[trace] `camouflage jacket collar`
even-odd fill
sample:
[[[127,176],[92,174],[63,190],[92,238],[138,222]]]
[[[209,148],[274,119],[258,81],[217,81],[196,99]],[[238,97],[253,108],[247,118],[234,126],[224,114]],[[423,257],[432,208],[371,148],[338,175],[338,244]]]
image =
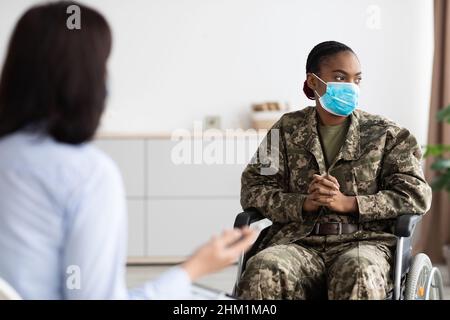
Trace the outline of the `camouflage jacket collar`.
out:
[[[315,107],[308,107],[303,121],[296,132],[293,132],[292,142],[302,147],[311,153],[315,158],[319,166],[320,172],[324,173],[327,171],[317,128],[318,119],[318,115]],[[341,159],[348,160],[357,160],[360,156],[360,128],[358,112],[356,109],[350,116],[351,120],[345,141],[334,161],[330,166],[330,168],[338,161]]]

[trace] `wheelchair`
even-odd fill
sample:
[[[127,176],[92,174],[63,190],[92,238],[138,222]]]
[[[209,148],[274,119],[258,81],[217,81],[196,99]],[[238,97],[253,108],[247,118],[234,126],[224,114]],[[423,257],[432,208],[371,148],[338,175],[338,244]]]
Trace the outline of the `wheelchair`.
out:
[[[405,214],[399,216],[396,220],[394,234],[397,238],[393,270],[394,284],[393,290],[387,294],[386,300],[440,300],[444,299],[443,290],[443,282],[441,274],[438,268],[433,267],[429,258],[425,253],[420,253],[412,257],[412,238],[415,227],[420,220],[422,216],[409,214]],[[261,232],[252,247],[245,253],[241,255],[238,261],[238,266],[237,277],[233,291],[233,296],[236,296],[238,283],[245,268],[247,261],[255,254],[259,245],[269,230],[271,222],[255,209],[248,209],[237,215],[234,225],[235,228],[241,228],[245,226],[250,226],[263,223],[264,227],[260,228]]]

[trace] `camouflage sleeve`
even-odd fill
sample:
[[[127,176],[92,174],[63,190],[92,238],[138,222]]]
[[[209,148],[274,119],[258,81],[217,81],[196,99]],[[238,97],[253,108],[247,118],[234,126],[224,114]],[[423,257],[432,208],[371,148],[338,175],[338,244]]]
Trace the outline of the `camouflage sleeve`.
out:
[[[244,171],[241,178],[241,204],[244,209],[251,208],[256,208],[266,217],[274,222],[285,223],[295,221],[302,222],[302,208],[306,195],[289,192],[288,183],[288,171],[286,167],[285,142],[282,132],[281,118],[270,130],[262,142],[255,155]]]
[[[422,158],[422,152],[414,136],[407,129],[399,129],[398,132],[391,141],[387,142],[380,177],[380,191],[372,195],[360,195],[356,196],[359,209],[359,218],[360,222],[366,222],[375,220],[396,218],[398,215],[406,213],[413,214],[424,214],[430,209],[432,195],[430,187],[425,180],[420,162]]]

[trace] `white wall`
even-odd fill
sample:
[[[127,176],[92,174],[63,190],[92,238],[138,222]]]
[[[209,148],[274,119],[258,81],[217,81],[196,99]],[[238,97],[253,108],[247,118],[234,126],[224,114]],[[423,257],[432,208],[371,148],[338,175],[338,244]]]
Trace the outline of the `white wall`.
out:
[[[202,120],[205,115],[220,115],[224,127],[246,126],[250,103],[271,100],[287,101],[297,109],[310,103],[299,90],[304,79],[304,67],[308,51],[319,42],[332,39],[346,43],[358,53],[363,67],[363,106],[367,111],[385,115],[411,129],[423,144],[426,140],[433,46],[432,23],[432,0],[311,0],[150,0],[90,0],[85,2],[101,10],[111,23],[114,34],[114,49],[110,63],[110,95],[107,114],[102,127],[107,131],[165,131],[177,128],[191,128],[194,120]],[[8,37],[15,22],[24,9],[37,0],[0,0],[0,56],[3,56]],[[372,16],[369,5],[376,5],[380,10],[380,29],[371,28]]]

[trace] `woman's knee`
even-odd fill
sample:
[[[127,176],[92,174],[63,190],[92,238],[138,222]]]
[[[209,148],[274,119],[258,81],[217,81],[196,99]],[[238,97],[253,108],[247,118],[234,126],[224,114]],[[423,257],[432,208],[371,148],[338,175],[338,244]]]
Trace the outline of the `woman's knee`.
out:
[[[390,280],[389,275],[389,270],[385,264],[376,264],[367,257],[353,257],[333,268],[335,272],[330,272],[328,284],[329,299],[383,299],[389,289]]]

